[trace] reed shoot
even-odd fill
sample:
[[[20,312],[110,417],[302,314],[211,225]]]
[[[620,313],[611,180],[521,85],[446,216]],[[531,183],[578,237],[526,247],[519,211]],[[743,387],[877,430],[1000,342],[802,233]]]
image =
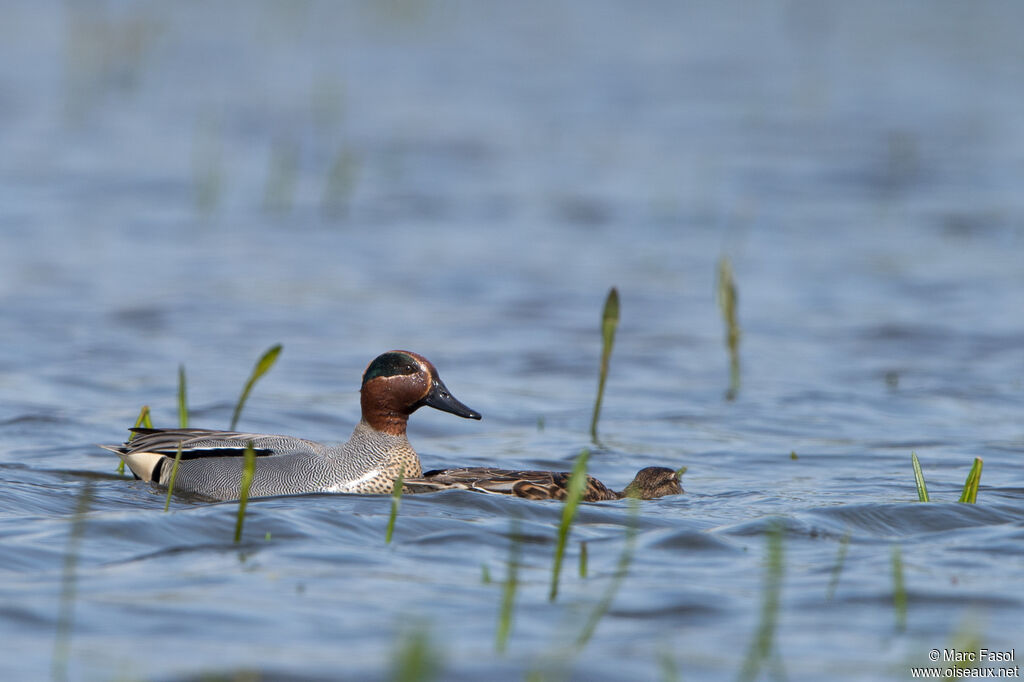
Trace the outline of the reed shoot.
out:
[[[588,572],[588,550],[586,541],[580,541],[579,566],[579,577],[584,579],[587,578]]]
[[[717,298],[722,314],[726,329],[726,344],[729,355],[730,365],[730,377],[729,388],[726,393],[726,400],[734,400],[740,388],[740,376],[739,347],[741,332],[737,317],[738,295],[730,261],[724,256],[719,260],[717,275]]]
[[[779,680],[784,678],[781,660],[775,646],[775,632],[779,612],[781,591],[784,569],[783,529],[781,525],[777,525],[769,531],[766,537],[766,556],[760,624],[750,646],[739,675],[739,680],[750,681],[756,679],[763,664],[767,661],[772,665],[772,676]]]
[[[234,431],[245,403],[256,381],[269,371],[276,361],[282,349],[282,344],[276,344],[266,351],[257,362],[244,388],[233,413],[229,430]]]
[[[597,444],[597,425],[600,413],[608,370],[616,331],[619,320],[619,296],[616,288],[612,287],[609,292],[604,305],[602,316],[602,349],[598,388],[593,413],[590,430],[592,441]]]
[[[178,373],[178,391],[177,395],[179,416],[179,424],[180,428],[187,428],[189,420],[186,395],[186,378],[184,366],[180,363]]]
[[[503,584],[502,595],[502,600],[496,636],[496,650],[500,653],[504,653],[507,647],[507,643],[511,630],[515,598],[518,585],[518,573],[521,551],[521,538],[517,522],[514,519],[511,523],[509,553],[506,578]]]
[[[919,501],[924,502],[928,502],[930,501],[928,493],[926,488],[922,470],[919,460],[916,453],[912,452],[912,461],[918,496]]]
[[[976,503],[983,463],[983,461],[980,457],[976,457],[969,473],[959,500],[962,503]]]
[[[549,594],[549,601],[555,601],[557,596],[560,574],[566,546],[571,525],[575,518],[578,507],[584,492],[587,480],[586,468],[590,452],[586,448],[580,452],[575,462],[569,479],[567,496],[563,505],[561,521],[559,526],[552,573],[552,579]]]
[[[253,442],[249,441],[245,449],[243,465],[240,481],[239,505],[234,536],[234,542],[238,543],[241,541],[243,526],[248,498],[251,485],[254,477],[255,463],[255,454]]]
[[[386,531],[385,543],[389,544],[392,539],[395,524],[400,505],[404,481],[404,467],[400,467],[398,475],[393,484],[391,500],[391,508]]]
[[[150,414],[150,409],[148,406],[144,405],[141,409],[138,417],[134,425],[135,428],[142,427],[147,428],[151,428],[153,427]],[[127,440],[131,441],[136,435],[133,431]]]
[[[76,573],[79,549],[85,528],[85,519],[94,495],[94,483],[88,480],[82,487],[71,522],[71,527],[64,558],[56,636],[52,664],[52,679],[56,681],[66,680],[68,676],[68,663],[73,620],[74,604],[76,593]]]
[[[150,410],[148,406],[144,405],[141,409],[138,417],[134,425],[135,429],[139,427],[152,428],[152,424],[150,416]],[[125,462],[122,458],[119,462],[117,470],[118,474],[125,475]],[[128,442],[129,442],[137,435],[134,431],[129,433]]]
[[[165,501],[164,512],[168,511],[177,475],[182,453],[182,441],[179,441],[177,451],[173,462],[168,484],[168,488]]]

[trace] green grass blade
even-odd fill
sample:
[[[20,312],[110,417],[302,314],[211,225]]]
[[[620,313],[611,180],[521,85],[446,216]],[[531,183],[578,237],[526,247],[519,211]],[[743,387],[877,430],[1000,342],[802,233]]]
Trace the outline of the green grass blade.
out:
[[[186,394],[186,378],[184,366],[180,363],[178,373],[178,391],[177,395],[179,418],[179,424],[180,428],[187,428],[189,422]]]
[[[982,471],[983,461],[980,457],[976,457],[969,473],[959,500],[962,503],[976,503],[978,488]]]
[[[893,600],[896,628],[899,631],[904,631],[906,627],[907,611],[907,596],[905,587],[903,565],[900,546],[895,544],[892,549]]]
[[[919,501],[924,502],[929,502],[930,500],[926,487],[921,466],[917,454],[912,451],[912,461],[915,479]]]
[[[562,514],[555,551],[551,584],[549,594],[549,600],[554,601],[557,596],[559,582],[565,549],[571,526],[575,518],[577,510],[585,489],[587,478],[586,472],[588,459],[590,454],[589,450],[585,449],[577,456],[569,481],[567,496],[562,509]]]
[[[85,528],[85,518],[91,505],[94,494],[94,485],[91,480],[84,484],[78,497],[75,510],[71,522],[71,527],[64,557],[60,596],[51,674],[52,680],[59,681],[68,679],[68,663],[73,622],[74,604],[76,596],[76,576],[79,549]]]
[[[615,573],[604,594],[590,615],[575,643],[577,650],[582,650],[590,640],[600,621],[608,611],[620,587],[628,572],[635,550],[640,502],[639,498],[633,496],[629,501],[629,521],[626,531],[625,543],[617,564]]]
[[[614,339],[619,320],[619,313],[620,307],[617,289],[613,286],[609,292],[604,305],[602,316],[602,349],[598,388],[591,423],[590,432],[593,443],[597,444],[597,425],[600,413],[611,354],[614,343]]]
[[[238,543],[241,541],[243,526],[250,489],[254,477],[255,463],[255,455],[253,441],[248,441],[244,455],[243,467],[240,480],[240,490],[238,511],[234,536],[234,542]]]
[[[165,501],[164,512],[168,511],[175,484],[182,453],[182,442],[179,440],[177,451],[173,462],[168,484],[168,488]]]
[[[393,483],[391,499],[391,508],[388,522],[386,530],[386,544],[390,543],[392,539],[394,528],[400,505],[404,481],[404,467],[401,467],[397,477]]]
[[[739,675],[739,680],[751,681],[756,679],[762,665],[767,661],[773,664],[773,676],[783,680],[782,667],[775,645],[775,634],[780,606],[784,566],[783,528],[779,523],[766,534],[766,556],[762,595],[762,606],[759,626],[749,648]]]
[[[141,426],[147,428],[152,428],[152,424],[150,416],[150,408],[144,404],[141,409],[138,417],[134,424],[135,429]],[[123,458],[119,462],[117,469],[118,474],[125,475],[125,462]],[[128,439],[128,443],[136,436],[136,432],[130,432]]]
[[[514,610],[515,597],[518,586],[518,573],[521,551],[521,538],[518,522],[514,519],[511,523],[509,554],[507,565],[507,572],[502,591],[502,600],[496,637],[496,649],[499,654],[505,652],[512,625],[512,617]]]
[[[587,578],[588,572],[588,549],[586,541],[580,541],[579,564],[579,578]]]
[[[724,256],[719,260],[717,275],[717,298],[722,314],[726,330],[726,344],[730,361],[730,379],[729,388],[726,395],[727,400],[734,400],[740,388],[740,375],[739,346],[741,335],[737,314],[738,302],[738,294],[730,261]]]
[[[411,630],[404,633],[396,651],[390,658],[393,666],[391,679],[395,682],[422,682],[438,679],[442,671],[443,662],[439,653],[439,648],[431,642],[430,634],[426,625],[421,623],[414,626]]]
[[[150,413],[150,408],[144,404],[141,409],[138,417],[134,425],[135,428],[141,427],[148,428],[153,428]],[[129,437],[129,443],[136,435],[133,431]]]
[[[266,372],[270,370],[282,350],[282,344],[276,344],[266,351],[257,362],[244,388],[233,413],[229,430],[235,430],[238,421],[245,403],[254,385]]]

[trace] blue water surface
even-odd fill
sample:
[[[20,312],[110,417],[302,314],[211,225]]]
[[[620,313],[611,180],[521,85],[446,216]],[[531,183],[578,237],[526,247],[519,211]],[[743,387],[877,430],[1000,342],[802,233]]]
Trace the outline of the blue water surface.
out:
[[[1011,2],[810,3],[402,2],[8,3],[0,31],[0,679],[389,679],[418,640],[437,679],[734,680],[751,660],[765,679],[907,680],[933,649],[1024,651],[1021,580],[1024,567],[1024,192],[1024,6]],[[191,425],[224,429],[256,357],[275,342],[285,351],[249,399],[240,428],[339,442],[358,420],[359,373],[378,352],[404,347],[429,356],[454,394],[485,416],[479,423],[428,410],[414,415],[409,432],[426,468],[488,465],[566,470],[586,446],[592,475],[619,489],[644,465],[686,466],[685,495],[631,506],[627,501],[583,505],[572,531],[557,601],[547,600],[561,504],[451,492],[404,498],[391,544],[383,542],[391,503],[387,497],[316,495],[250,500],[242,543],[232,543],[237,505],[174,498],[116,473],[116,458],[94,444],[121,442],[144,404],[158,426],[176,426],[177,367],[187,371]],[[729,258],[739,287],[741,385],[734,401],[714,278],[721,256]],[[596,445],[588,435],[600,353],[600,307],[613,284],[623,305]],[[518,586],[507,651],[495,645],[508,558],[518,542]],[[985,461],[977,505],[956,503],[974,458]],[[919,454],[933,504],[917,503],[910,454]],[[606,598],[611,600],[587,643],[576,644]],[[587,577],[577,569],[586,542]]]

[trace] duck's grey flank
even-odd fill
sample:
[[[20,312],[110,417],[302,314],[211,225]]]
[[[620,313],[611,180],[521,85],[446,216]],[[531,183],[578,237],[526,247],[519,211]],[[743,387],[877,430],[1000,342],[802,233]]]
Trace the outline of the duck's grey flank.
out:
[[[423,474],[419,458],[406,437],[408,415],[424,405],[468,418],[480,419],[480,415],[451,396],[431,363],[422,356],[408,351],[391,351],[376,358],[365,370],[361,392],[362,418],[347,442],[333,447],[292,436],[232,432],[203,429],[133,429],[138,436],[121,446],[101,446],[118,454],[137,477],[166,487],[170,482],[173,460],[180,446],[182,455],[175,480],[175,491],[223,500],[239,498],[245,448],[251,443],[257,456],[249,494],[253,497],[315,492],[358,493],[389,493],[396,477],[416,478]]]

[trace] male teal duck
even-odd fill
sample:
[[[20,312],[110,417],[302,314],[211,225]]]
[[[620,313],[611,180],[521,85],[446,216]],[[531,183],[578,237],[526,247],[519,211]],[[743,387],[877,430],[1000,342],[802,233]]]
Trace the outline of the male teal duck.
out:
[[[332,447],[292,436],[232,432],[203,429],[132,429],[137,436],[120,446],[100,446],[119,455],[138,478],[167,487],[176,451],[182,450],[174,490],[220,500],[238,499],[245,449],[251,441],[257,458],[249,494],[254,497],[316,492],[367,493],[389,493],[399,473],[412,478],[422,475],[420,459],[406,437],[408,417],[422,405],[478,421],[482,416],[454,398],[440,379],[436,369],[424,356],[408,351],[394,350],[376,357],[364,371],[361,389],[361,420],[346,443]]]
[[[509,495],[529,499],[552,499],[565,500],[568,492],[569,472],[504,470],[486,467],[460,468],[428,471],[422,477],[405,479],[404,490],[413,493],[429,492],[448,489],[462,489],[485,493]],[[600,501],[636,497],[643,499],[655,499],[663,496],[680,494],[684,492],[680,484],[680,476],[684,469],[676,470],[663,467],[647,467],[639,471],[633,481],[621,492],[610,489],[597,479],[588,476],[582,500],[587,501]]]

